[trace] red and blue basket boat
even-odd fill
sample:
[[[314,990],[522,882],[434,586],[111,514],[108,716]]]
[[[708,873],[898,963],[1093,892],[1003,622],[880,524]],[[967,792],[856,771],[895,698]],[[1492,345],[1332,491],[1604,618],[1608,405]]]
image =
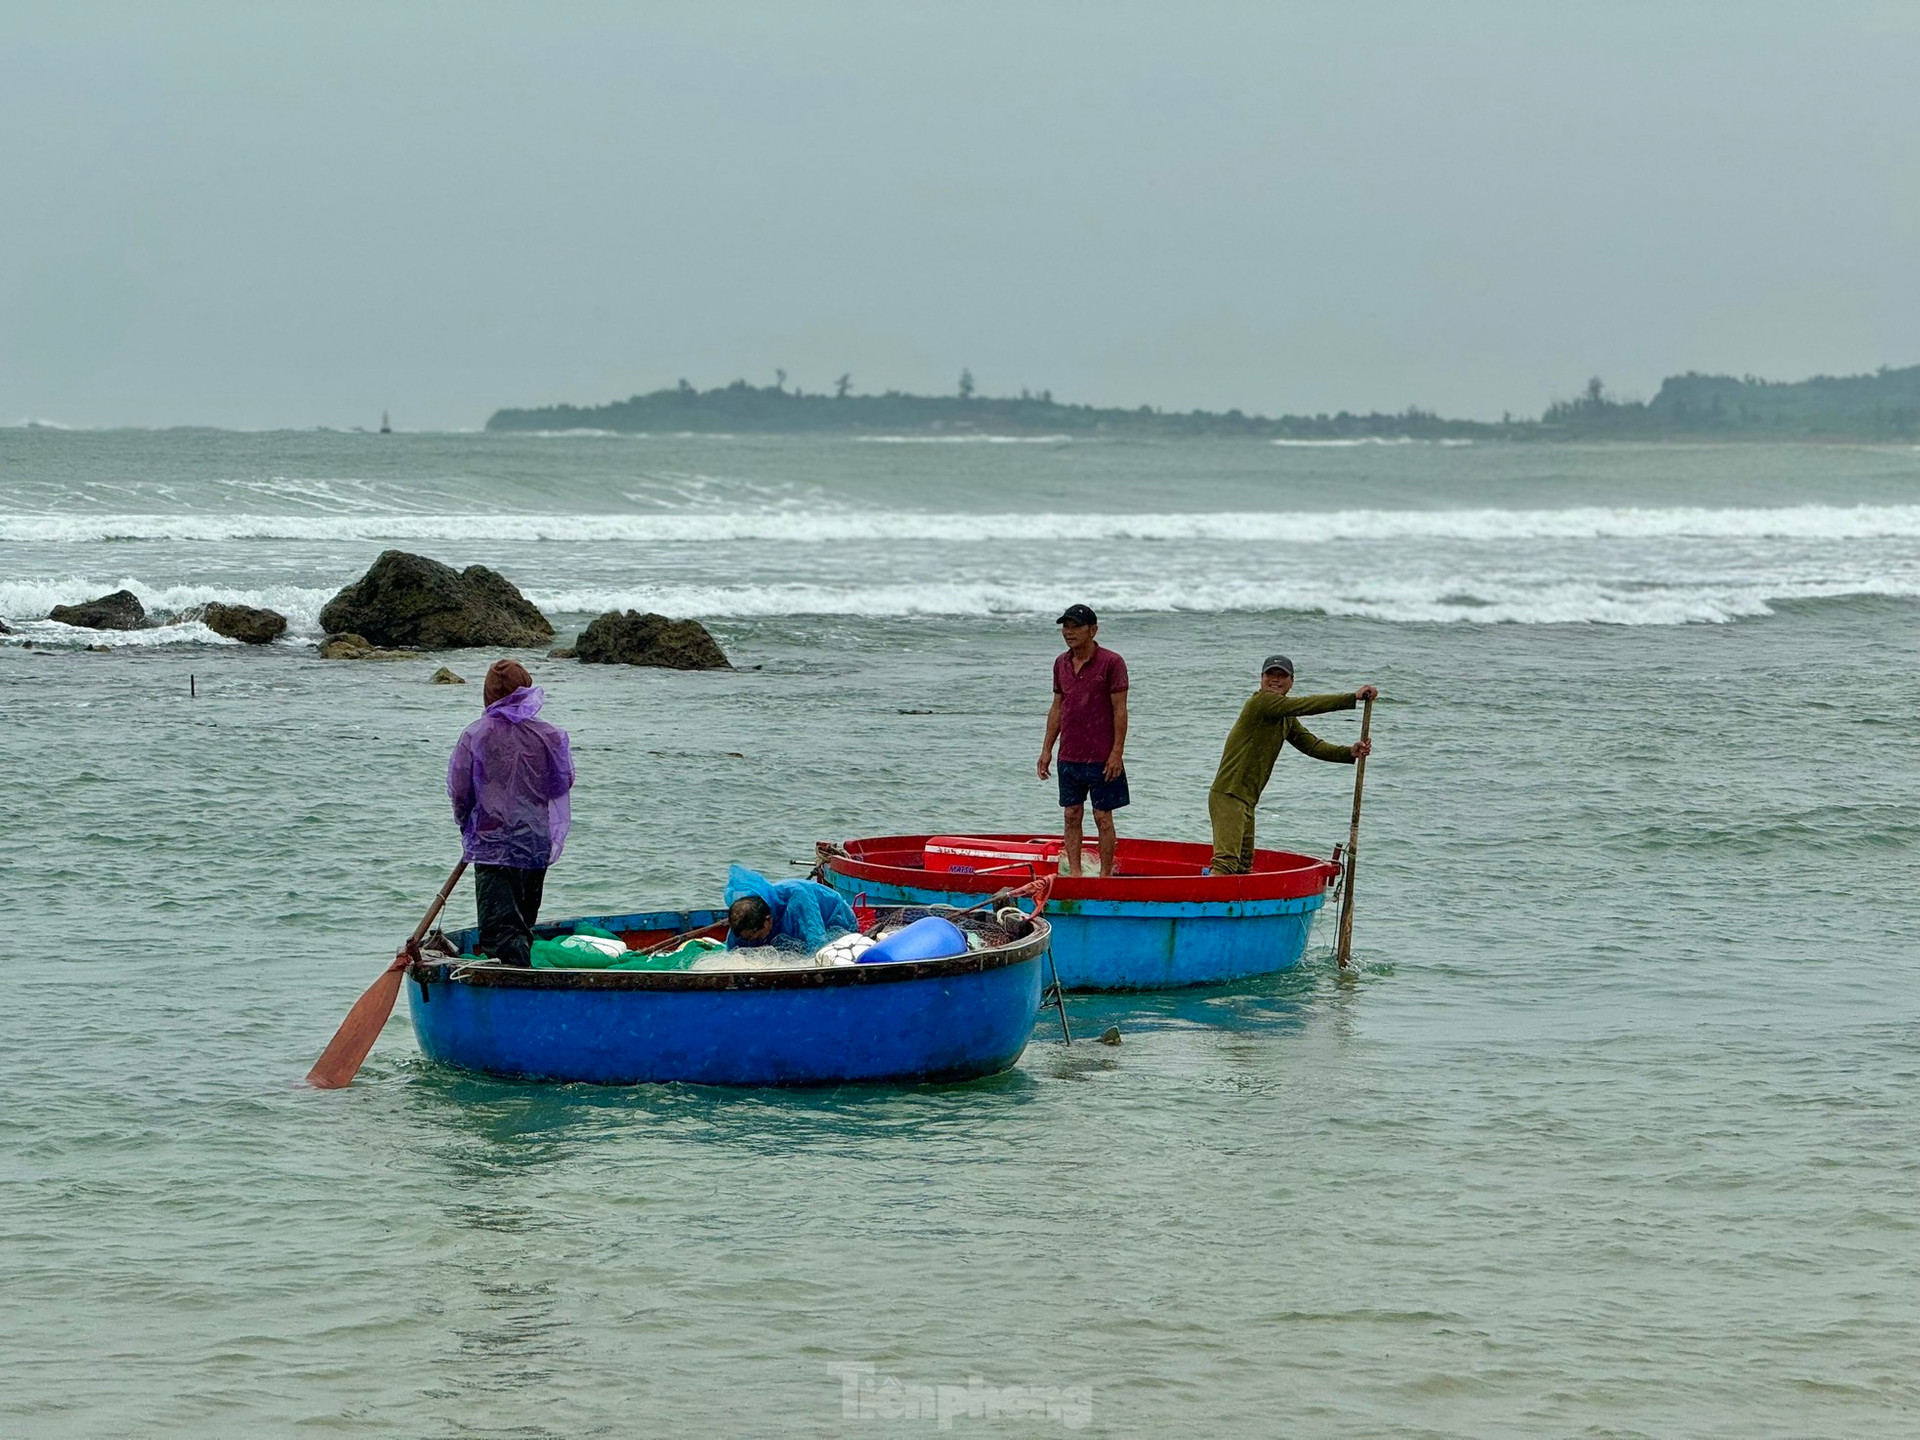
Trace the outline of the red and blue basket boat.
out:
[[[1207,844],[1122,838],[1117,845],[1115,876],[1058,877],[1044,912],[1052,927],[1052,957],[1063,988],[1081,991],[1145,990],[1225,983],[1292,969],[1303,957],[1313,921],[1341,867],[1331,861],[1288,851],[1257,849],[1250,874],[1212,875]],[[1059,836],[997,835],[897,835],[819,845],[819,875],[856,905],[966,905],[1056,870],[1063,843]]]

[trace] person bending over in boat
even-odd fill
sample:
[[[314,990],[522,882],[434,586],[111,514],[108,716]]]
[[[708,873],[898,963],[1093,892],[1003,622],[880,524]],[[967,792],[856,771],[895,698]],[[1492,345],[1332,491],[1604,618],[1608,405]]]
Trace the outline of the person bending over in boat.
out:
[[[569,793],[576,779],[567,732],[536,718],[545,697],[519,662],[503,659],[488,669],[483,688],[484,714],[461,733],[448,765],[448,790],[463,839],[463,856],[473,867],[479,924],[476,952],[514,966],[527,967],[547,869],[560,856],[570,824]]]
[[[1123,755],[1128,726],[1129,675],[1124,660],[1115,652],[1097,645],[1098,622],[1094,610],[1083,604],[1073,604],[1057,620],[1067,649],[1054,661],[1053,698],[1036,772],[1041,780],[1048,778],[1056,738],[1059,743],[1058,791],[1069,876],[1081,876],[1084,804],[1091,795],[1098,838],[1101,877],[1113,875],[1117,835],[1113,812],[1130,802]]]
[[[812,954],[840,935],[856,932],[859,925],[848,903],[827,886],[801,878],[773,882],[738,864],[731,865],[724,897],[728,907],[728,949],[746,946],[770,946]]]
[[[1377,689],[1369,684],[1352,693],[1291,697],[1295,667],[1285,655],[1271,655],[1263,662],[1260,689],[1246,701],[1227,738],[1208,800],[1213,839],[1212,871],[1216,874],[1245,874],[1252,868],[1255,844],[1255,810],[1282,746],[1289,743],[1314,759],[1349,764],[1371,752],[1371,740],[1348,746],[1321,741],[1302,725],[1298,717],[1354,708],[1360,701],[1377,697]]]

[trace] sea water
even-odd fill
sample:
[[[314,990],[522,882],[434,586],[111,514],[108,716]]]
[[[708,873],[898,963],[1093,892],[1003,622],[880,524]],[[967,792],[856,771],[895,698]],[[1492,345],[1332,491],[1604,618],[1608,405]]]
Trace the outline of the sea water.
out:
[[[1901,1436],[1920,1430],[1920,905],[1920,451],[1834,447],[1304,446],[685,437],[0,432],[1,752],[0,1435],[804,1435]],[[298,1083],[343,1013],[416,920],[458,853],[442,787],[446,753],[480,691],[426,683],[441,662],[477,683],[491,652],[382,664],[319,661],[311,647],[324,601],[389,546],[500,569],[570,633],[603,608],[701,617],[739,668],[695,675],[525,659],[575,743],[575,830],[545,892],[551,917],[715,904],[729,861],[799,875],[817,840],[885,832],[1055,829],[1054,791],[1035,776],[1060,607],[1089,602],[1133,675],[1124,834],[1200,840],[1219,746],[1266,653],[1290,653],[1304,693],[1378,683],[1351,979],[1336,975],[1324,922],[1295,973],[1221,990],[1073,999],[1074,1045],[1043,1014],[1018,1068],[974,1085],[786,1092],[521,1086],[427,1066],[398,1015],[353,1089],[323,1095]],[[46,625],[46,609],[123,586],[171,610],[214,598],[274,606],[293,622],[280,644],[241,648],[193,624],[95,636]],[[1353,771],[1286,755],[1260,809],[1261,842],[1325,854],[1346,835]],[[1330,714],[1314,730],[1349,742],[1355,717]]]

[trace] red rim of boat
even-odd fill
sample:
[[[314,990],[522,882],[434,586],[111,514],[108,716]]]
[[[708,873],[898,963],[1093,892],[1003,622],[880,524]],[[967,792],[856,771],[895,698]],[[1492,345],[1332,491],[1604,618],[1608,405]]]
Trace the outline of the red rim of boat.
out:
[[[1320,894],[1340,869],[1328,860],[1288,851],[1256,849],[1253,872],[1245,875],[1202,875],[1198,872],[1211,861],[1211,846],[1197,843],[1122,838],[1116,856],[1119,874],[1112,878],[1058,876],[1052,891],[1053,900],[1183,903],[1292,899]],[[1026,883],[1046,869],[1022,862],[990,871],[927,871],[922,861],[930,834],[864,837],[819,847],[824,867],[850,879],[930,890],[983,895]],[[968,832],[978,838],[1020,843],[1036,838],[1032,832]],[[1088,836],[1087,855],[1093,857],[1093,839]]]

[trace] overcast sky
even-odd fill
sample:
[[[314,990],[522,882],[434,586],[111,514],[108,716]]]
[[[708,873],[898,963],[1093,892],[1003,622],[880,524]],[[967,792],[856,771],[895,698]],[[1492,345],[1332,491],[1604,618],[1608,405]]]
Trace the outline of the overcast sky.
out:
[[[965,365],[988,394],[1047,387],[1063,400],[1284,412],[1423,406],[1451,414],[1533,413],[1598,372],[1619,392],[1650,394],[1664,374],[1693,368],[1787,378],[1920,362],[1920,4],[1611,3],[987,3],[411,4],[8,4],[0,9],[0,423],[371,425],[386,406],[400,428],[477,427],[497,405],[612,399],[686,378],[703,387],[742,377],[822,389],[849,370],[857,388],[949,391]]]

